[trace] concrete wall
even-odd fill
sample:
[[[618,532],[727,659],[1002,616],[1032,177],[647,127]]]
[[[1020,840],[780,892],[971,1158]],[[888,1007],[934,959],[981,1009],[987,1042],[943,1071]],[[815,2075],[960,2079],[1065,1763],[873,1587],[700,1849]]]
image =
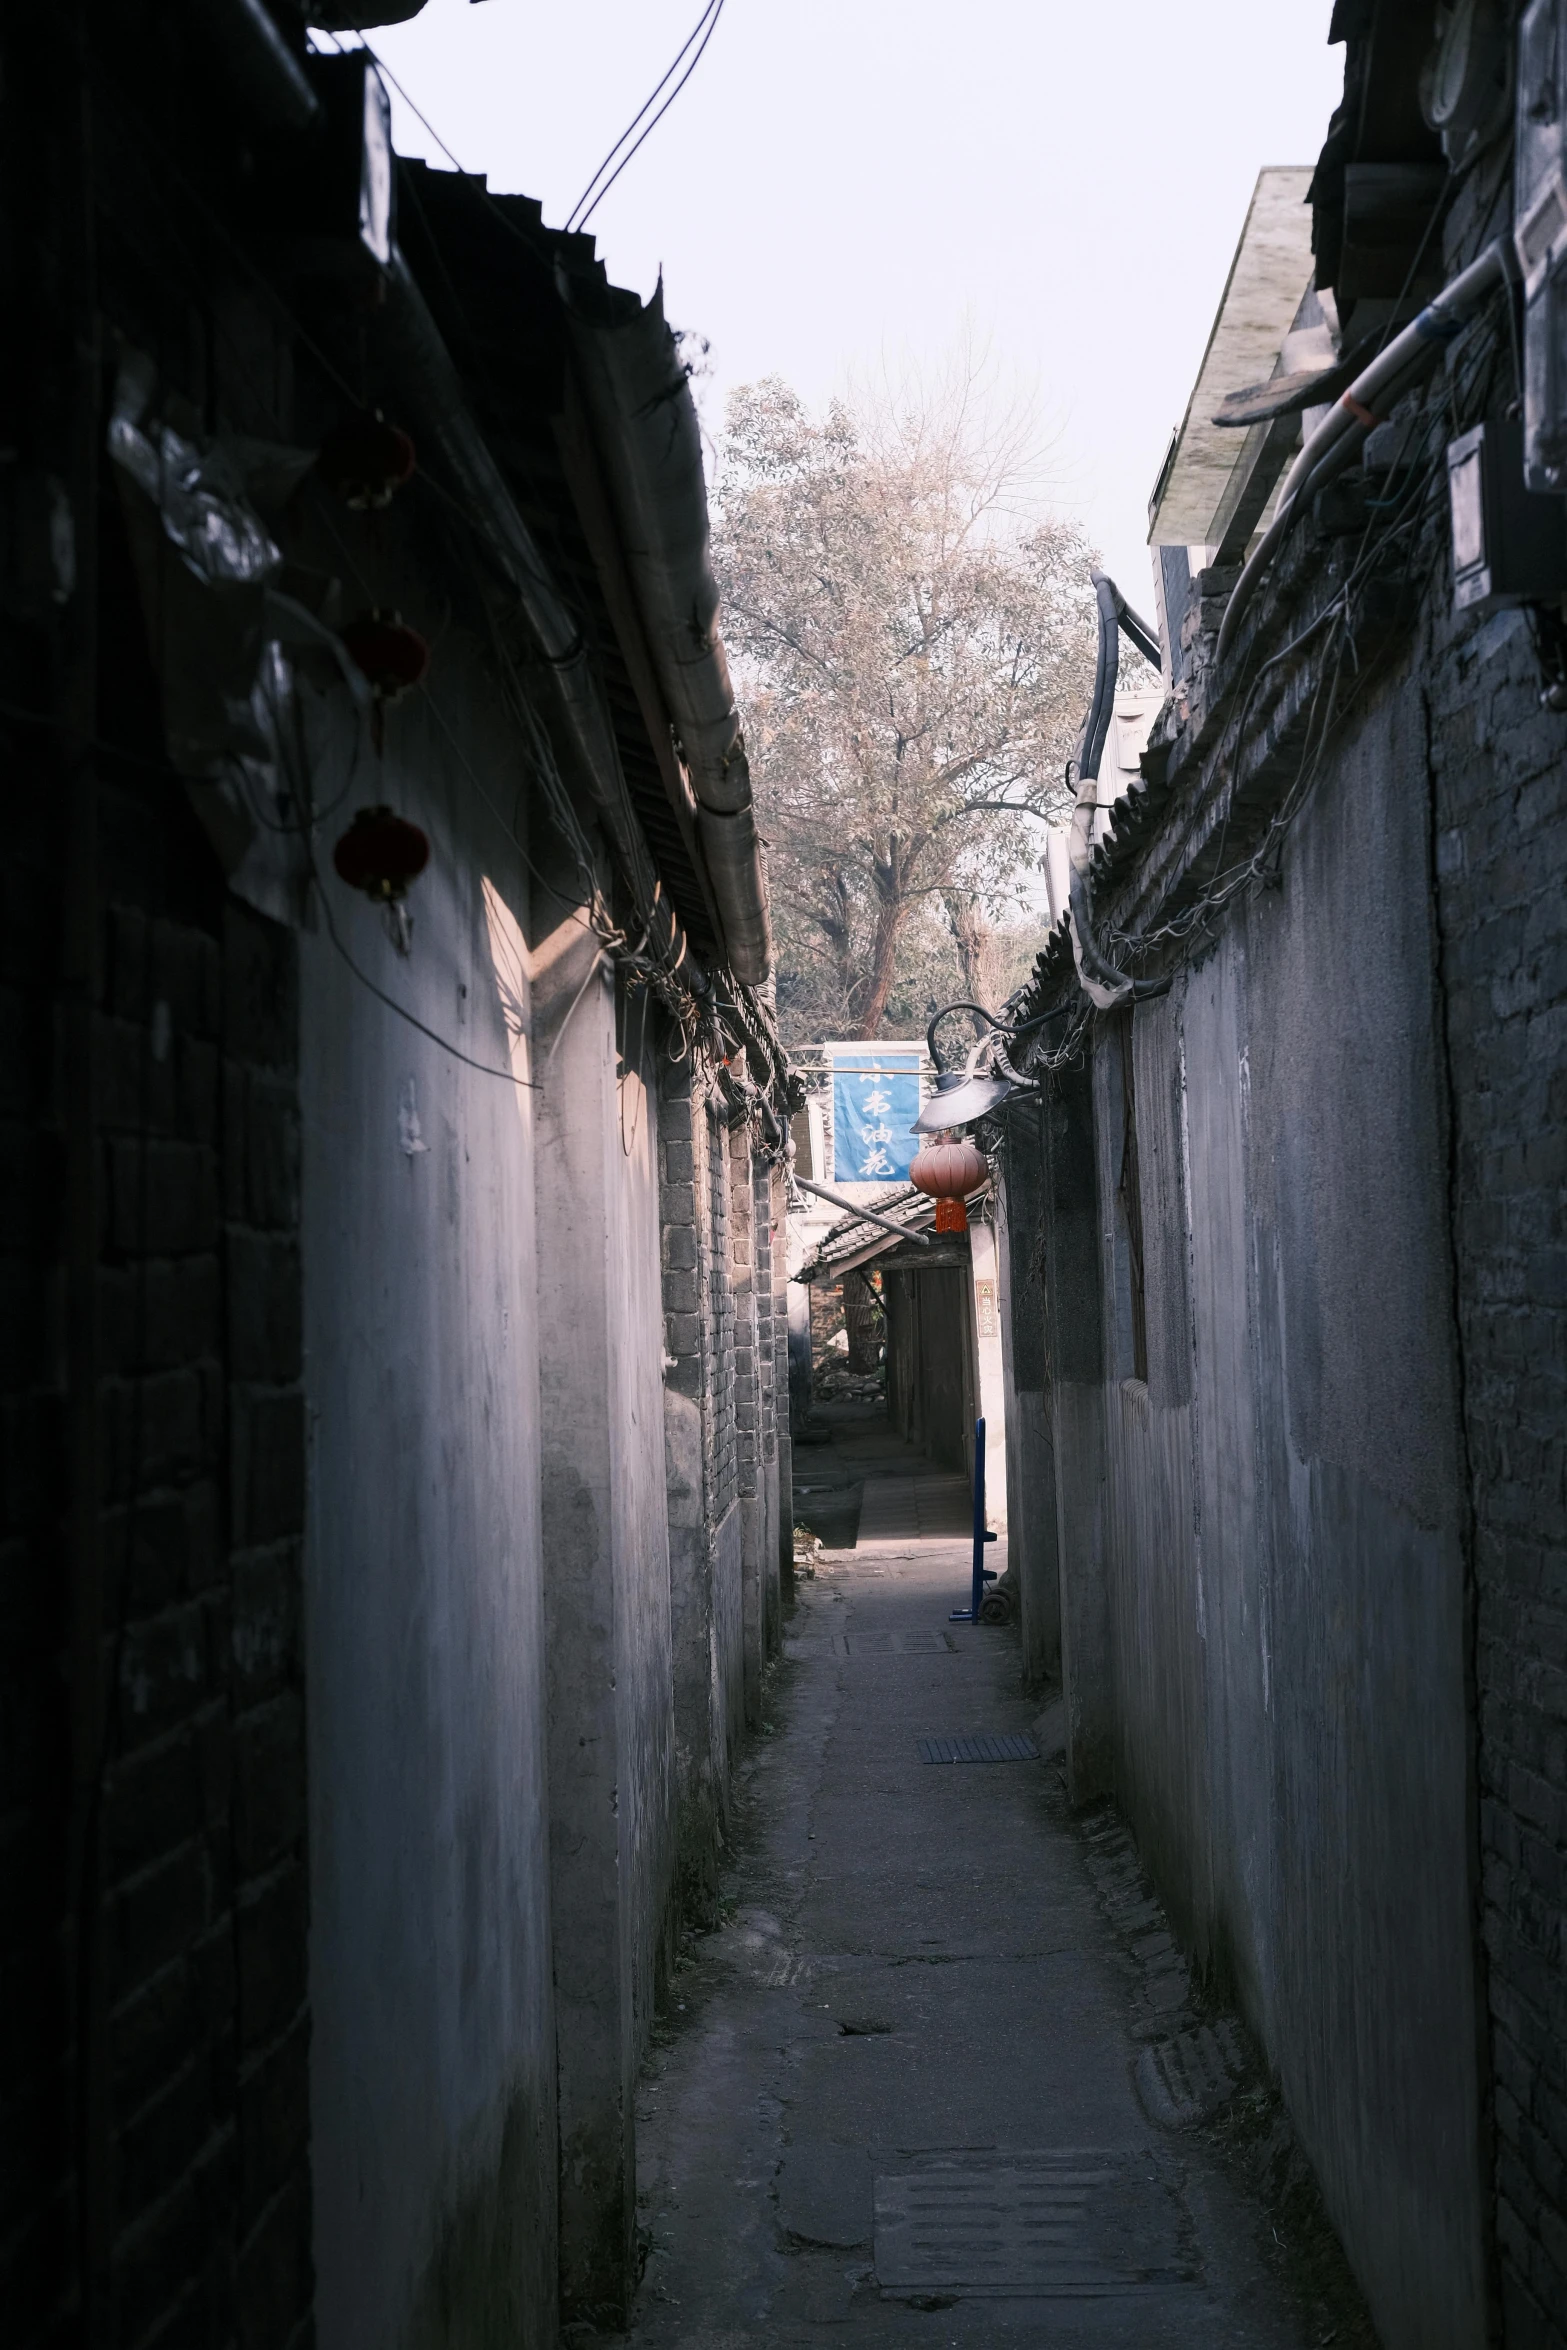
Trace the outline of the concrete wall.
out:
[[[1045,1102],[1043,1251],[1071,1780],[1080,1798],[1113,1784],[1182,1932],[1260,2034],[1387,2344],[1472,2350],[1485,2339],[1484,2214],[1465,1685],[1466,1626],[1454,1339],[1422,723],[1418,695],[1406,688],[1374,705],[1294,826],[1281,890],[1258,896],[1166,998],[1098,1023],[1091,1075],[1056,1080]],[[1146,1346],[1136,1346],[1129,1116],[1140,1183]]]
[[[306,1567],[311,1861],[312,2108],[318,2337],[324,2349],[549,2339],[555,2308],[555,2064],[549,1923],[534,1182],[537,1120],[531,1091],[461,1064],[375,999],[319,929],[301,940],[305,1383],[310,1435],[310,1504]],[[522,857],[474,793],[472,770],[507,775],[513,759],[503,722],[455,629],[442,645],[441,728],[426,701],[390,712],[375,790],[425,827],[434,852],[415,896],[413,952],[399,956],[377,911],[328,879],[337,931],[364,975],[479,1062],[528,1075],[527,895]],[[323,800],[350,781],[347,743],[324,749],[316,783]]]
[[[560,906],[561,919],[534,951],[539,1135],[537,1171],[542,1459],[549,1688],[550,1848],[560,2132],[561,2302],[566,2317],[610,2324],[623,2318],[635,2275],[635,2082],[672,1933],[675,1838],[670,1569],[665,1464],[656,1105],[645,1019],[619,1002],[613,975],[579,916]]]
[[[1004,1174],[994,1190],[1006,1421],[1005,1456],[1008,1505],[1008,1568],[1019,1584],[1020,1629],[1025,1675],[1030,1685],[1058,1674],[1060,1661],[1060,1593],[1053,1429],[1047,1403],[1042,1244],[1043,1145],[1038,1102],[1027,1097],[1008,1113]]]
[[[741,1524],[736,1488],[733,1305],[729,1281],[727,1135],[688,1056],[664,1060],[660,1081],[660,1155],[665,1351],[664,1410],[669,1535],[678,1865],[681,1900],[691,1915],[710,1921],[715,1914],[720,1850],[730,1808],[731,1766],[744,1721]]]
[[[1005,1544],[1009,1522],[1009,1419],[1005,1375],[1007,1341],[1004,1329],[1005,1287],[997,1229],[988,1214],[970,1219],[972,1399],[967,1444],[970,1479],[974,1478],[974,1421],[982,1417],[986,1423],[985,1503],[987,1524]]]

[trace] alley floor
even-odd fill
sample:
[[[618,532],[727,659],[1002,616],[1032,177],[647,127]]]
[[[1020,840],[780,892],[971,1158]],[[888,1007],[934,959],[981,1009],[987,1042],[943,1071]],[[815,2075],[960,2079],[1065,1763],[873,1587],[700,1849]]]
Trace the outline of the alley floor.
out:
[[[1014,1633],[947,1621],[966,1596],[968,1547],[950,1533],[911,1534],[909,1517],[939,1517],[935,1474],[895,1443],[879,1420],[850,1415],[815,1471],[824,1486],[925,1474],[927,1507],[862,1511],[859,1547],[819,1553],[815,1577],[801,1581],[763,1733],[743,1767],[737,1845],[720,1931],[691,1939],[639,2094],[639,2203],[648,2258],[631,2331],[638,2350],[706,2350],[843,2341],[871,2345],[1233,2345],[1269,2350],[1371,2341],[1341,2284],[1303,2290],[1273,2213],[1247,2181],[1264,2177],[1282,2123],[1245,2153],[1216,2126],[1158,2127],[1136,2082],[1183,2031],[1190,2065],[1159,2074],[1191,2088],[1216,2046],[1114,1813],[1074,1822],[1060,1778],[1059,1711],[1021,1693]],[[919,1741],[963,1738],[1035,1747],[1033,1759],[924,1761]],[[1248,2100],[1241,2042],[1217,2025],[1240,2084],[1229,2114]],[[1253,2086],[1249,2105],[1265,2118],[1272,2099]]]

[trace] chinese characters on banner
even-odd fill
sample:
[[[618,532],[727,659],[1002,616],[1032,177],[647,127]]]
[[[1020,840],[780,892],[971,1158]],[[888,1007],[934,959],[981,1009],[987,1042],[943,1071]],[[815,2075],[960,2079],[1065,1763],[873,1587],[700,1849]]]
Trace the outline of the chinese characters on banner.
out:
[[[921,1045],[862,1044],[825,1046],[833,1072],[833,1181],[838,1182],[888,1183],[906,1180],[919,1140],[910,1131],[919,1112]]]

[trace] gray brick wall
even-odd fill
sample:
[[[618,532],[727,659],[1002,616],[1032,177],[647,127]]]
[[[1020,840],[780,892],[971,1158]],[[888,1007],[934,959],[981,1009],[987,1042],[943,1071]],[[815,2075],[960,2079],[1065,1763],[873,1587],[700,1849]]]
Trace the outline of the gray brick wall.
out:
[[[1521,612],[1459,620],[1452,612],[1444,517],[1423,651],[1432,801],[1432,854],[1453,1130],[1450,1171],[1474,1576],[1474,1646],[1483,1943],[1491,2040],[1497,2250],[1506,2350],[1567,2346],[1567,898],[1567,715],[1542,706],[1542,670],[1529,620]],[[1472,183],[1459,196],[1448,232],[1449,265],[1464,261],[1497,226]],[[1500,336],[1488,412],[1499,415],[1513,392],[1509,349]]]
[[[762,1438],[754,1202],[749,1131],[743,1122],[729,1129],[727,1140],[729,1179],[729,1268],[734,1311],[734,1402],[737,1490],[743,1500],[757,1495]]]
[[[37,745],[8,740],[15,835],[0,883],[0,1285],[0,1610],[0,1829],[5,1857],[5,1897],[0,1900],[0,1960],[5,1988],[0,2056],[0,2132],[10,2156],[0,2174],[0,2307],[18,2345],[64,2338],[59,2286],[74,2234],[71,2093],[66,2058],[71,2006],[63,1934],[69,1898],[70,1772],[68,1568],[60,1529],[65,1448],[61,1254],[65,1140],[59,1069],[62,857],[59,780]]]
[[[312,2289],[308,2178],[304,1726],[300,1666],[300,1560],[304,1483],[297,1234],[294,940],[226,898],[178,788],[153,781],[137,792],[100,791],[100,823],[113,896],[104,910],[95,1023],[99,1223],[96,1265],[103,1726],[99,1760],[77,1814],[97,1819],[98,1867],[67,1871],[68,1726],[50,1692],[63,1684],[73,1627],[59,1600],[17,1608],[21,1593],[60,1590],[61,1420],[68,1367],[31,1314],[8,1355],[4,1532],[9,1562],[4,1704],[8,1851],[49,1861],[13,1874],[4,1927],[11,2045],[5,2070],[6,2132],[31,2151],[0,2187],[0,2302],[17,2345],[48,2341],[75,2324],[78,2178],[83,2146],[103,2148],[106,2342],[194,2339],[281,2347],[309,2336]],[[62,1243],[49,1186],[76,1070],[45,1055],[5,1069],[11,1270],[35,1306],[59,1290]],[[87,2004],[61,1991],[77,1884],[87,1884]],[[101,2014],[91,2120],[83,2125],[76,2060],[79,2019]],[[28,1018],[50,1032],[40,995]]]
[[[1456,629],[1439,613],[1428,671],[1437,886],[1455,1127],[1452,1176],[1474,1547],[1483,1929],[1492,2038],[1498,2247],[1509,2347],[1567,2343],[1567,1689],[1567,932],[1561,883],[1567,870],[1567,718],[1539,708],[1539,665],[1521,615]]]
[[[710,1104],[703,1120],[707,1183],[709,1339],[708,1374],[709,1388],[708,1517],[715,1525],[738,1498],[738,1448],[734,1382],[735,1306],[730,1260],[729,1173],[726,1127],[718,1110]]]
[[[752,1159],[752,1210],[754,1235],[757,1330],[757,1358],[762,1462],[770,1463],[776,1459],[776,1289],[772,1211],[771,1168],[759,1152]]]

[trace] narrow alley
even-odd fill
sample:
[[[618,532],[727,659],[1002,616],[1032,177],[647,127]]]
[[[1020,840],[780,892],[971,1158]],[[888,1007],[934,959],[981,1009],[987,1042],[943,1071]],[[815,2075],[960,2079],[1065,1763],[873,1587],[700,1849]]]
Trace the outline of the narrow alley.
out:
[[[936,1534],[866,1525],[883,1492],[937,1496],[949,1481],[897,1441],[874,1406],[825,1406],[834,1441],[804,1454],[803,1491],[866,1493],[857,1547],[822,1550],[799,1591],[759,1742],[741,1773],[736,1862],[725,1880],[722,1929],[691,1940],[639,2094],[639,2214],[647,2260],[630,2336],[640,2350],[710,2350],[844,2338],[878,2344],[1232,2344],[1257,2350],[1372,2340],[1336,2249],[1289,2232],[1261,2192],[1283,2133],[1233,2022],[1201,2023],[1186,1974],[1113,1812],[1072,1820],[1061,1781],[1062,1706],[1021,1694],[1016,1631],[947,1621],[967,1590],[969,1547],[951,1520]],[[1137,2094],[1138,2069],[1185,2033],[1187,2105],[1155,2127]],[[1205,2091],[1231,2101],[1218,2129],[1201,2127]],[[993,1760],[927,1762],[963,1740]]]
[[[1185,9],[493,0],[57,0],[0,19],[0,748],[11,820],[0,943],[0,2350],[964,2350],[1567,2350],[1567,71],[1567,0],[1189,0]]]

